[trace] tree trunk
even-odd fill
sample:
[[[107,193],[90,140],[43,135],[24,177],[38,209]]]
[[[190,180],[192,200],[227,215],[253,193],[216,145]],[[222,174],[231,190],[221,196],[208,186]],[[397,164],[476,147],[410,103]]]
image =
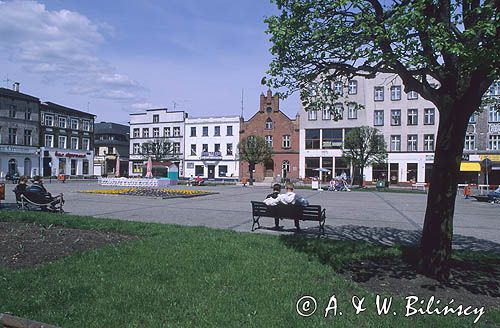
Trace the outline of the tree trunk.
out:
[[[419,272],[431,277],[441,280],[449,279],[449,261],[451,257],[453,230],[453,219],[459,172],[464,140],[468,121],[468,112],[472,112],[465,108],[463,104],[458,104],[441,111],[440,116],[433,168],[427,202],[427,207],[421,241],[421,256],[419,266]]]
[[[255,166],[256,165],[252,163],[249,163],[249,185],[253,185],[253,173]]]

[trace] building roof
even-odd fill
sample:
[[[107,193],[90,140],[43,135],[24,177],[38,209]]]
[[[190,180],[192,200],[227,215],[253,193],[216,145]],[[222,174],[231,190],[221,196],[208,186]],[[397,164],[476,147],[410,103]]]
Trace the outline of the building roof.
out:
[[[129,134],[130,130],[130,126],[111,122],[100,122],[94,124],[94,134],[121,134],[125,135]]]
[[[40,102],[39,98],[32,96],[16,91],[15,91],[5,88],[0,87],[0,96],[15,98],[32,101],[33,102]]]
[[[68,113],[69,115],[73,114],[74,115],[83,116],[91,118],[95,118],[97,116],[96,115],[89,113],[81,111],[67,107],[57,104],[50,102],[43,102],[42,105],[41,110],[54,110]]]

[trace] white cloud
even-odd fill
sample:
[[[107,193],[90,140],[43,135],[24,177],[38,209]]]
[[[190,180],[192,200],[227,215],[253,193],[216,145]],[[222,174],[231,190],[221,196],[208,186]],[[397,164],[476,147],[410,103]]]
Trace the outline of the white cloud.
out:
[[[62,81],[67,87],[70,94],[88,95],[92,97],[134,103],[144,101],[138,94],[145,90],[139,83],[122,74],[117,73],[113,67],[97,56],[97,48],[105,42],[104,33],[113,34],[113,28],[106,23],[96,23],[79,13],[67,10],[49,11],[43,4],[32,1],[20,1],[4,2],[0,1],[0,53],[7,54],[9,61],[20,65],[28,72],[39,74],[44,81]]]

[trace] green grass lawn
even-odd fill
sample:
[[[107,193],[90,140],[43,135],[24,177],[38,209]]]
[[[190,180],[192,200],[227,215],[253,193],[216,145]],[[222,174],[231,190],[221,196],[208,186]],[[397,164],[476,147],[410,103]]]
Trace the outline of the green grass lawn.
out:
[[[43,266],[23,270],[0,269],[0,312],[11,312],[15,315],[65,327],[308,327],[470,327],[475,317],[437,316],[421,316],[404,317],[403,298],[395,298],[389,315],[376,315],[373,295],[335,272],[351,261],[373,256],[399,256],[400,250],[395,247],[384,247],[358,242],[314,240],[305,240],[300,237],[254,234],[204,228],[131,222],[64,215],[29,212],[25,213],[0,211],[0,221],[10,220],[60,225],[70,227],[139,235],[141,239],[76,254]],[[304,295],[314,295],[318,304],[317,312],[309,317],[300,317],[296,312],[296,301]],[[476,326],[488,325],[492,327],[500,325],[500,311],[487,311]],[[366,311],[356,316],[350,302],[353,295],[366,298]],[[334,293],[338,301],[338,316],[323,317],[325,307]]]

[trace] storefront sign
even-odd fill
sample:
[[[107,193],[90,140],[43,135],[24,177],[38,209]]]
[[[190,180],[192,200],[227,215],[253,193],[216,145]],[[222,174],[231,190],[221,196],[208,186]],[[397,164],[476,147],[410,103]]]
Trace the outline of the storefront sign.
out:
[[[489,158],[491,161],[496,162],[500,162],[500,154],[487,154],[485,155],[480,155],[480,157],[481,161],[485,159],[485,158]]]
[[[433,161],[434,159],[434,155],[426,155],[425,158],[426,161]]]
[[[75,158],[85,158],[86,156],[86,154],[72,153],[67,153],[55,152],[55,156],[58,157]]]
[[[21,153],[37,154],[37,149],[28,147],[12,146],[0,146],[0,152],[4,152]]]
[[[473,161],[471,162],[477,161],[477,162],[481,161],[480,155],[471,155],[473,154],[469,155],[469,161]]]
[[[500,133],[500,124],[496,123],[498,124],[489,124],[489,132],[492,133]]]

